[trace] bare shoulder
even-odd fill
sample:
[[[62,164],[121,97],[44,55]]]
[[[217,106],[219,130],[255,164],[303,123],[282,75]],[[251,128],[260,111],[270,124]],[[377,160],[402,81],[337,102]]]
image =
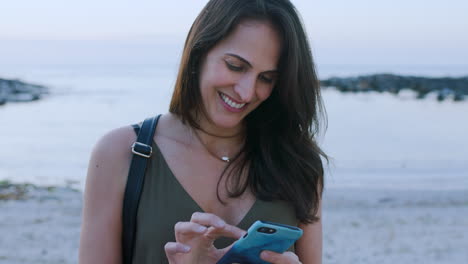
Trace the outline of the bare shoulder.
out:
[[[136,134],[131,126],[125,126],[113,130],[109,132],[99,139],[93,149],[91,157],[89,169],[98,168],[102,168],[101,166],[111,165],[112,168],[119,167],[125,167],[122,162],[128,161],[132,154],[131,151],[131,145],[135,142],[136,138]]]
[[[136,135],[131,126],[120,127],[109,132],[99,139],[93,149],[88,167],[88,171],[86,188],[103,187],[107,189],[110,187],[115,187],[121,190],[125,187],[129,168],[132,155],[131,150],[131,145],[136,141]],[[96,183],[91,185],[87,183]]]
[[[132,155],[131,146],[136,139],[136,135],[131,126],[126,126],[112,130],[99,139],[93,149],[89,163],[84,195],[83,216],[80,244],[80,263],[121,263],[121,252],[120,243],[122,226],[121,221],[123,197]]]

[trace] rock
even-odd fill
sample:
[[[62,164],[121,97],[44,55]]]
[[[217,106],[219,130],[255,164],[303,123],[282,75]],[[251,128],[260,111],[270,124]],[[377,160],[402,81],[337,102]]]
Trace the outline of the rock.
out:
[[[18,80],[14,80],[2,79],[0,77],[0,106],[8,102],[28,102],[38,100],[40,99],[49,92],[47,87],[40,85],[26,83],[22,81]]]
[[[455,93],[454,97],[454,101],[463,101],[464,99],[464,95],[460,93]]]
[[[433,92],[437,94],[437,99],[441,101],[451,97],[455,101],[462,101],[468,94],[468,76],[457,78],[451,78],[447,77],[439,78],[434,78],[410,76],[403,76],[391,74],[373,74],[375,75],[370,75],[342,78],[334,77],[327,79],[321,81],[321,86],[325,87],[334,87],[342,92],[365,92],[369,91],[386,92],[397,94],[403,89],[407,89],[415,91],[418,94],[416,98],[421,99],[425,98],[427,94]]]
[[[30,186],[26,185],[17,185],[13,184],[8,181],[0,181],[0,201],[3,200],[20,200],[25,199],[27,191]]]

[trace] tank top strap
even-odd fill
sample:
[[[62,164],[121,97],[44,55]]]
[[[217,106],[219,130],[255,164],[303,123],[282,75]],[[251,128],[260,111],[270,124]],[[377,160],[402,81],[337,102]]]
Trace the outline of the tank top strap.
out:
[[[132,126],[136,135],[138,136],[140,129],[141,128],[139,124],[133,124],[130,126]]]

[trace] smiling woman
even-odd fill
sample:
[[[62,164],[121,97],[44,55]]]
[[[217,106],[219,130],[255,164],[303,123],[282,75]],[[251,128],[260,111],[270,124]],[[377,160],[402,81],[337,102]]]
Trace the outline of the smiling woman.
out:
[[[275,222],[303,228],[304,236],[286,253],[264,252],[261,258],[271,263],[321,263],[322,229],[320,216],[324,171],[321,158],[327,158],[315,141],[322,109],[320,91],[307,38],[296,10],[288,0],[210,0],[193,24],[186,41],[169,112],[160,117],[151,146],[155,150],[149,160],[137,215],[137,224],[133,263],[216,263],[230,247],[233,241],[243,235],[248,227],[257,220]],[[122,263],[121,237],[122,223],[122,205],[131,156],[131,147],[136,137],[131,125],[112,131],[99,141],[92,154],[87,178],[79,263]]]
[[[207,130],[219,135],[225,134],[227,132],[213,130],[228,129],[232,132],[237,133],[241,131],[243,126],[242,121],[245,117],[269,97],[274,86],[274,77],[280,53],[280,39],[277,32],[269,23],[254,21],[245,21],[237,26],[235,30],[225,39],[216,45],[206,56],[201,63],[200,72],[200,88],[205,114],[207,120],[197,122]],[[207,128],[211,124],[215,124],[214,128]]]

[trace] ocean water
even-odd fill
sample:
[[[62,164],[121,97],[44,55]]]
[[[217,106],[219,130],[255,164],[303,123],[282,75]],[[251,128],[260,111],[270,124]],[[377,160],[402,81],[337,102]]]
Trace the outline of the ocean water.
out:
[[[0,179],[42,185],[69,185],[82,190],[85,181],[88,160],[93,146],[100,137],[111,129],[140,121],[149,116],[167,112],[176,73],[176,64],[158,65],[0,65],[0,77],[15,78],[51,86],[51,94],[42,100],[29,103],[9,103],[0,107]],[[331,89],[325,89],[323,95],[328,117],[328,128],[318,139],[325,152],[333,158],[326,169],[326,188],[347,188],[437,190],[468,190],[468,102],[437,102],[433,96],[423,100],[415,100],[412,92],[404,92],[400,96],[373,93],[359,94],[343,94]],[[347,66],[326,65],[318,67],[321,78],[377,72],[393,72],[403,74],[434,76],[459,76],[468,74],[463,67],[454,67]]]

